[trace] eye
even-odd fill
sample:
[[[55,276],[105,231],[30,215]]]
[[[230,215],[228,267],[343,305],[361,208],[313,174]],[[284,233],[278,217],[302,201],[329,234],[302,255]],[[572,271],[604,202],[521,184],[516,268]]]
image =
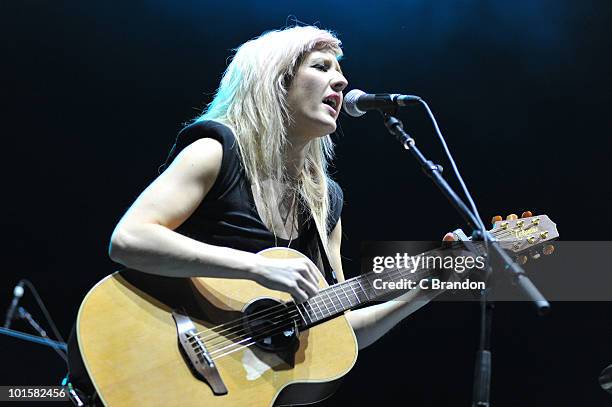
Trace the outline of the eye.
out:
[[[329,66],[328,64],[324,64],[318,63],[319,64],[314,64],[313,67],[318,70],[325,72],[329,70]]]

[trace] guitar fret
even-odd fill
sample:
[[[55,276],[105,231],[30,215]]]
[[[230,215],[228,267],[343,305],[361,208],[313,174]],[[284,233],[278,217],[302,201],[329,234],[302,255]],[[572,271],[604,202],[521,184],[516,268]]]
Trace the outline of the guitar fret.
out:
[[[309,306],[308,307],[310,310],[307,312],[311,315],[310,319],[311,319],[318,322],[319,318],[317,315],[317,310],[313,308],[309,301],[303,303]],[[314,315],[314,318],[311,316]]]
[[[420,267],[406,267],[390,270],[386,270],[381,274],[366,273],[343,282],[327,288],[314,297],[302,304],[298,309],[306,325],[311,325],[329,317],[345,311],[363,303],[375,300],[389,293],[376,291],[373,287],[374,278],[381,278],[388,281],[399,281],[406,277],[421,277],[421,274],[427,274],[425,270]],[[426,254],[434,251],[424,253],[420,254],[421,256]]]
[[[313,301],[319,310],[319,311],[321,314],[321,320],[323,316],[324,315],[321,309],[321,308],[316,300],[316,298],[315,296]],[[316,316],[316,312],[315,310],[315,314]],[[319,319],[317,316],[317,320]]]
[[[357,302],[355,305],[359,304],[361,302],[356,292],[353,287],[353,284],[351,283],[349,283],[349,286],[351,289],[356,298]]]
[[[340,284],[341,290],[342,288],[342,293],[343,293],[347,300],[347,304],[348,304],[345,308],[345,309],[349,309],[354,305],[351,300],[347,294],[345,288],[343,287],[347,284],[346,283],[345,281],[344,283]]]
[[[327,317],[331,312],[327,304],[327,303],[323,297],[321,295],[321,301],[319,301],[323,304],[324,308],[324,311],[328,312],[327,313],[323,312],[322,315],[323,318]]]
[[[361,289],[364,293],[366,297],[366,298],[369,302],[369,297],[367,293],[364,289],[360,281],[360,278],[357,278],[357,281]]]
[[[334,310],[337,311],[337,310],[333,301],[330,296],[328,291],[325,291],[325,293],[327,296],[332,306],[334,306]],[[334,313],[330,311],[328,315],[328,316],[333,314]],[[327,303],[326,306],[327,308]]]
[[[296,304],[296,308],[298,311],[301,317],[304,322],[304,325],[308,325],[309,324],[307,319],[306,318],[307,314],[305,311],[305,306],[304,306],[301,304]],[[304,314],[300,309],[300,305],[302,305],[304,309]],[[312,323],[312,319],[311,317],[311,322],[309,323]]]
[[[340,308],[343,309],[344,307],[344,305],[341,299],[336,291],[337,286],[333,286],[332,289],[332,290],[338,299],[338,300],[340,304]]]

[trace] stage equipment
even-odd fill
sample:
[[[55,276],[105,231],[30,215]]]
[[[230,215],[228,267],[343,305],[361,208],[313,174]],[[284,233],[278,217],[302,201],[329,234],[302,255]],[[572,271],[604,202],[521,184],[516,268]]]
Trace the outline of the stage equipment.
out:
[[[354,89],[345,94],[343,104],[344,110],[349,116],[358,117],[363,115],[369,110],[376,110],[385,109],[391,107],[406,106],[419,103],[421,99],[417,96],[412,95],[390,94],[386,93],[376,94],[368,94],[358,89]]]
[[[611,394],[612,394],[612,364],[603,369],[599,377],[599,383],[602,388],[602,389]]]
[[[14,337],[23,340],[35,343],[46,345],[54,349],[63,360],[67,363],[67,355],[66,357],[67,346],[36,289],[32,283],[26,279],[21,279],[15,287],[13,293],[13,298],[6,315],[4,327],[0,329],[0,334]],[[24,285],[29,288],[42,311],[47,321],[51,327],[58,341],[49,338],[46,332],[25,308],[18,307],[18,303],[24,293]],[[15,314],[19,318],[28,322],[32,328],[38,332],[40,336],[31,335],[27,333],[14,330],[9,328],[12,322],[15,318]]]
[[[13,294],[13,298],[9,307],[6,314],[4,323],[3,328],[9,329],[12,322],[14,318],[15,311],[20,300],[24,293],[23,287],[24,283],[23,280],[18,282],[18,284],[14,287]]]
[[[405,150],[409,151],[417,161],[423,171],[438,187],[443,194],[473,230],[472,236],[474,240],[482,241],[486,249],[488,265],[488,277],[492,272],[491,263],[499,264],[500,269],[509,271],[513,276],[513,281],[535,306],[539,315],[543,315],[550,310],[550,305],[535,286],[529,279],[520,265],[512,260],[508,255],[486,230],[478,212],[477,208],[459,172],[431,110],[426,102],[419,97],[413,96],[414,100],[425,108],[431,120],[442,145],[471,208],[467,206],[441,175],[442,167],[427,159],[416,146],[416,141],[404,129],[402,123],[397,117],[399,103],[388,103],[385,107],[382,101],[377,109],[381,112],[386,129],[398,140]],[[481,291],[481,316],[479,349],[476,356],[473,391],[472,407],[488,407],[490,403],[491,362],[490,341],[493,306],[486,300],[489,293],[486,289]],[[359,90],[356,97],[350,97],[351,107],[354,100],[363,96]]]

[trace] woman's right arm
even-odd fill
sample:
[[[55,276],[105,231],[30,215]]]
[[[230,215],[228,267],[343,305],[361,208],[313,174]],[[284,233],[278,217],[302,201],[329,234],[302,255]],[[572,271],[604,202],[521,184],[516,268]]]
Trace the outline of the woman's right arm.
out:
[[[113,232],[109,248],[111,259],[127,267],[149,273],[174,277],[210,277],[251,279],[269,288],[288,292],[298,301],[302,301],[318,292],[316,272],[306,260],[283,260],[267,259],[252,253],[203,243],[174,232],[197,208],[210,190],[219,174],[223,152],[221,144],[214,139],[203,138],[186,147],[166,170],[142,193],[125,214]]]

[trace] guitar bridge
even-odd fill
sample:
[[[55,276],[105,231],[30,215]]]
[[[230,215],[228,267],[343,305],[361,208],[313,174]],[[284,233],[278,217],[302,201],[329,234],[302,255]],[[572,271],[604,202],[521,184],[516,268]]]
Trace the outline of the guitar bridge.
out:
[[[197,329],[189,317],[173,310],[172,314],[176,324],[179,342],[187,357],[193,369],[202,379],[208,383],[215,395],[223,395],[229,393],[222,379],[212,358],[205,345],[197,334]]]

